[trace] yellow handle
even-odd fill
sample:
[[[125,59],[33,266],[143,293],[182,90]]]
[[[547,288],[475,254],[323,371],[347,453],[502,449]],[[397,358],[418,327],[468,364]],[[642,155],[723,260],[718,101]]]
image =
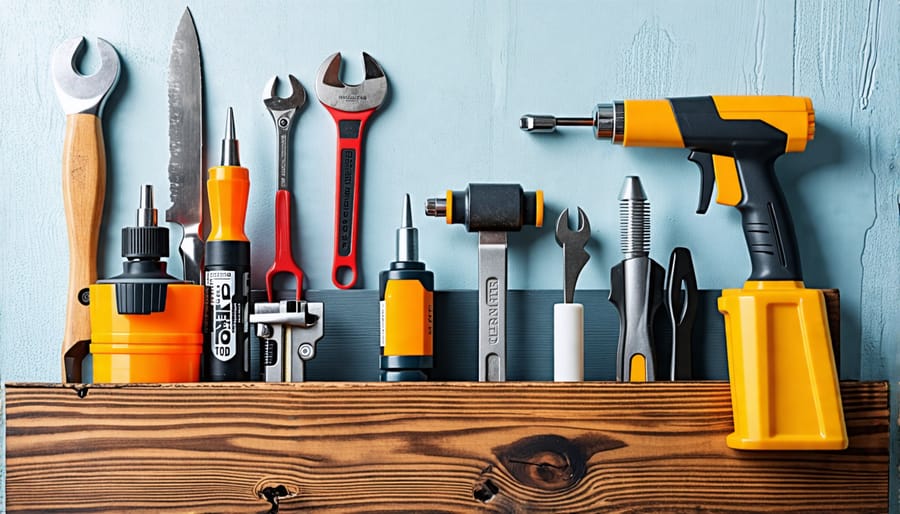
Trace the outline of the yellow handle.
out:
[[[81,381],[80,358],[70,365],[70,374],[67,380],[65,356],[77,344],[90,339],[90,314],[89,307],[78,302],[78,292],[96,282],[97,276],[96,264],[99,233],[106,187],[106,162],[101,122],[98,117],[88,114],[67,115],[62,167],[63,195],[69,243],[69,278],[66,302],[66,322],[61,354],[63,381]]]
[[[249,169],[238,166],[217,166],[209,169],[208,192],[210,210],[211,228],[207,241],[248,241],[244,228],[249,195]]]

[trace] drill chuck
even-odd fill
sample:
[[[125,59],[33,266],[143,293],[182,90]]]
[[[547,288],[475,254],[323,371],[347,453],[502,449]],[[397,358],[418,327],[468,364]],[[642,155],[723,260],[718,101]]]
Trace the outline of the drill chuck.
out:
[[[622,143],[624,135],[625,112],[623,102],[615,102],[610,104],[598,104],[595,108],[591,117],[556,117],[552,115],[545,115],[525,114],[520,119],[520,129],[527,132],[544,133],[555,132],[558,126],[593,126],[595,138],[600,139],[608,139],[615,143]]]

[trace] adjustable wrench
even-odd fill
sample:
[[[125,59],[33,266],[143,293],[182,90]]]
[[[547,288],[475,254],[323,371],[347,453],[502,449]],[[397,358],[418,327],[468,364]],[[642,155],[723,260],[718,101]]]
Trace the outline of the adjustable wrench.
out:
[[[102,126],[100,117],[105,103],[119,78],[120,61],[114,47],[98,37],[97,44],[101,62],[100,69],[92,76],[83,76],[75,70],[75,61],[84,48],[84,38],[80,36],[65,41],[58,46],[52,57],[51,74],[57,94],[66,116],[66,127],[63,155],[63,194],[69,243],[69,274],[65,331],[62,347],[63,381],[78,382],[82,380],[81,363],[87,353],[90,336],[90,312],[87,303],[81,303],[77,296],[97,280],[97,251],[106,185],[106,162]]]
[[[263,93],[263,101],[275,123],[278,139],[277,147],[278,175],[278,188],[275,205],[275,260],[266,274],[266,286],[269,303],[274,301],[274,277],[280,273],[288,273],[294,276],[297,282],[296,293],[296,300],[302,299],[303,279],[303,272],[296,263],[292,254],[291,233],[291,194],[289,188],[289,140],[294,116],[306,102],[306,93],[301,84],[293,75],[288,75],[292,93],[286,98],[277,97],[275,93],[278,81],[277,75],[269,80]]]
[[[382,104],[388,92],[387,79],[380,65],[367,53],[363,52],[365,79],[360,85],[346,85],[340,80],[341,53],[333,54],[319,67],[316,84],[316,93],[319,100],[331,114],[336,124],[338,133],[336,187],[335,246],[332,275],[333,284],[342,290],[354,287],[358,277],[357,260],[358,220],[362,140],[367,121]]]

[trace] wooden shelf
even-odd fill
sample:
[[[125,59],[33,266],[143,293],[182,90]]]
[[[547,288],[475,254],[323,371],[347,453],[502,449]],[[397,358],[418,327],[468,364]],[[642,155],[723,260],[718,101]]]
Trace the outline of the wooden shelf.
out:
[[[837,452],[752,452],[727,449],[724,438],[732,429],[729,388],[726,382],[623,384],[592,382],[573,384],[526,382],[491,384],[465,382],[384,384],[315,382],[300,384],[201,384],[68,386],[44,384],[7,384],[7,507],[10,512],[159,512],[264,512],[277,504],[279,512],[397,512],[401,511],[498,512],[884,512],[888,511],[889,429],[888,385],[884,382],[844,382],[841,389],[851,447]]]

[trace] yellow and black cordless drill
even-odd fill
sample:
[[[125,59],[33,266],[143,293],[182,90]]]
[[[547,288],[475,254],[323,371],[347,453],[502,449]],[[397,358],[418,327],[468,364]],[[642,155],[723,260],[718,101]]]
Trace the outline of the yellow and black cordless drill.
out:
[[[709,96],[655,100],[629,100],[597,105],[591,118],[559,118],[543,115],[524,115],[519,126],[529,132],[553,132],[557,126],[592,126],[596,138],[628,146],[690,148],[688,159],[698,164],[702,178],[698,214],[707,212],[714,182],[718,188],[717,203],[736,207],[742,215],[742,225],[753,269],[742,289],[724,289],[717,305],[724,316],[735,430],[726,440],[729,447],[743,449],[844,449],[848,444],[824,300],[822,291],[804,288],[795,234],[787,206],[774,173],[774,161],[785,152],[802,152],[815,133],[815,116],[810,98],[787,96]]]

